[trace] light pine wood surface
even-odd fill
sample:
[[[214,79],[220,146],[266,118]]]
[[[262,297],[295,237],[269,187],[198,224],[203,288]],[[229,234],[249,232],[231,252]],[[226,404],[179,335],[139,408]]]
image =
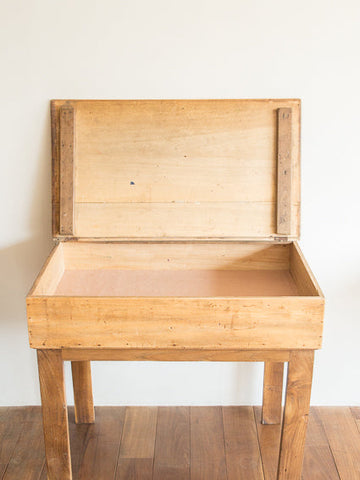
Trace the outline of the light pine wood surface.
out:
[[[273,245],[240,243],[232,245],[222,243],[206,244],[118,244],[66,242],[57,247],[27,298],[27,304],[30,344],[33,348],[135,348],[245,349],[316,349],[321,347],[323,322],[324,298],[297,245]],[[242,293],[241,282],[234,293],[235,281],[231,282],[229,290],[224,289],[227,283],[222,281],[220,297],[212,279],[210,290],[196,297],[196,286],[184,297],[181,287],[173,289],[170,296],[161,296],[161,278],[169,286],[169,274],[175,278],[187,275],[187,283],[199,283],[199,275],[216,277],[268,276],[273,290],[269,290],[266,283],[255,281],[256,290],[248,297],[250,282],[246,282]],[[128,275],[139,276],[145,265],[155,271],[158,295],[142,296],[140,291],[133,290],[132,296],[117,296],[106,289],[105,275],[111,277],[110,285],[115,288],[116,267],[125,279],[127,270],[132,270]],[[92,275],[96,286],[98,276],[102,275],[103,290],[95,290],[96,296],[83,295],[85,291],[76,291],[74,285],[60,295],[56,293],[68,276],[76,280],[76,271],[88,270],[87,283],[90,288]],[[291,280],[294,290],[278,290],[275,295],[276,278],[282,275]]]
[[[185,298],[135,297],[64,297],[34,297],[28,305],[28,313],[30,344],[32,348],[146,348],[173,349],[177,348],[230,350],[239,349],[251,350],[302,349],[317,349],[321,347],[322,335],[323,301],[315,297],[307,297],[305,302],[298,297],[254,297],[250,299],[243,297]]]
[[[230,243],[218,242],[179,242],[175,243],[149,242],[144,243],[130,242],[123,243],[113,242],[77,242],[69,241],[63,243],[61,257],[65,265],[66,270],[115,269],[135,270],[139,269],[170,270],[189,270],[200,269],[229,270],[285,270],[290,268],[290,244],[271,244],[263,242],[234,242]]]
[[[314,351],[295,351],[290,354],[288,366],[287,383],[284,416],[281,435],[279,460],[278,469],[278,480],[295,480],[300,479],[300,475],[303,459],[306,431],[308,420],[310,401],[313,370],[314,355]]]
[[[262,424],[278,424],[281,422],[282,402],[284,362],[266,361],[264,369],[263,395],[262,418]]]
[[[69,440],[68,417],[66,402],[63,359],[60,351],[56,350],[37,350],[42,407],[43,425],[46,450],[48,480],[60,480],[60,478],[67,480],[71,480],[71,461]]]
[[[94,423],[95,419],[92,389],[91,366],[90,361],[72,361],[71,364],[73,384],[75,408],[75,419],[76,423]]]
[[[208,480],[276,480],[277,455],[281,425],[261,425],[261,407],[151,407],[96,407],[96,423],[88,425],[75,425],[74,408],[69,408],[70,434],[72,454],[73,480],[206,480],[201,474],[195,473],[200,469],[199,463],[204,464]],[[357,480],[360,476],[360,430],[357,425],[360,415],[360,408],[338,407],[311,407],[306,442],[302,480]],[[40,407],[0,407],[0,479],[5,480],[46,480],[46,471]],[[131,451],[132,458],[124,458],[121,446],[130,447],[133,429],[140,429],[145,437],[138,450],[135,445]],[[213,442],[211,449],[207,451],[208,437],[221,439]],[[206,466],[211,465],[217,467],[212,470]]]
[[[53,168],[53,231],[56,236],[171,239],[178,238],[271,238],[275,235],[284,233],[293,239],[299,236],[300,182],[300,101],[295,99],[269,100],[125,100],[121,101],[71,100],[56,100],[52,102]],[[285,146],[287,163],[291,176],[278,175],[277,149],[278,127],[280,131],[279,140],[289,139]],[[278,121],[278,109],[293,112],[284,134],[283,123]],[[280,231],[277,225],[277,204],[280,199],[282,215]],[[73,193],[64,195],[63,180]],[[69,139],[75,130],[75,146]],[[68,179],[73,173],[74,187]]]

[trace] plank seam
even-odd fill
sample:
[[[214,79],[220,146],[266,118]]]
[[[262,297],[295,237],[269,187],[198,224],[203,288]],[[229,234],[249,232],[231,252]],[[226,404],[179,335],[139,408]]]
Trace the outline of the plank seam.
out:
[[[222,405],[221,410],[221,419],[223,438],[225,463],[226,471],[226,476],[227,480],[229,478],[228,467],[227,455],[226,452],[227,452],[226,445],[225,437],[224,420],[224,408]]]
[[[261,448],[259,434],[259,429],[256,417],[255,411],[255,407],[253,405],[252,409],[254,421],[255,422],[256,434],[257,441],[259,454],[261,462],[262,475],[262,479],[260,480],[264,480],[265,479],[265,475],[264,462]]]

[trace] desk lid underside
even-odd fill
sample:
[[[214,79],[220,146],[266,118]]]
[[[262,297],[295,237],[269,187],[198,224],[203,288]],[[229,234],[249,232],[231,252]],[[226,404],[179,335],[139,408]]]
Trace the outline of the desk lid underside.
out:
[[[51,104],[52,127],[53,181],[53,236],[60,238],[127,240],[264,240],[295,239],[299,237],[300,185],[300,100],[54,100]]]

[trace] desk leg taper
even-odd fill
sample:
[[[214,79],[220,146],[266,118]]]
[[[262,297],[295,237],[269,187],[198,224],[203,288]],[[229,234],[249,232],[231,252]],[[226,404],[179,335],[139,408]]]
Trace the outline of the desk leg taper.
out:
[[[91,368],[90,361],[71,361],[74,396],[75,410],[75,421],[77,424],[86,423],[94,423],[95,419],[95,415],[94,408],[92,391]]]
[[[264,371],[263,396],[262,415],[262,424],[281,424],[282,402],[283,381],[284,363],[282,362],[272,362],[269,361],[265,362]]]
[[[68,419],[64,380],[64,367],[61,350],[37,350],[38,364],[42,406],[43,426],[44,430],[45,448],[48,480],[72,480],[70,449]]]
[[[288,369],[285,408],[282,428],[279,459],[277,480],[300,480],[303,461],[306,432],[309,412],[314,358],[314,350],[305,350],[303,351],[292,351],[290,357]]]

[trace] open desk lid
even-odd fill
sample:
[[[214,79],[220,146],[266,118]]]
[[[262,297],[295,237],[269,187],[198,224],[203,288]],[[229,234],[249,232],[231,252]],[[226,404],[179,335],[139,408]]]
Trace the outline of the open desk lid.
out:
[[[60,238],[127,240],[292,240],[299,237],[300,209],[300,101],[296,99],[282,100],[55,100],[51,101],[53,174],[53,236]]]

